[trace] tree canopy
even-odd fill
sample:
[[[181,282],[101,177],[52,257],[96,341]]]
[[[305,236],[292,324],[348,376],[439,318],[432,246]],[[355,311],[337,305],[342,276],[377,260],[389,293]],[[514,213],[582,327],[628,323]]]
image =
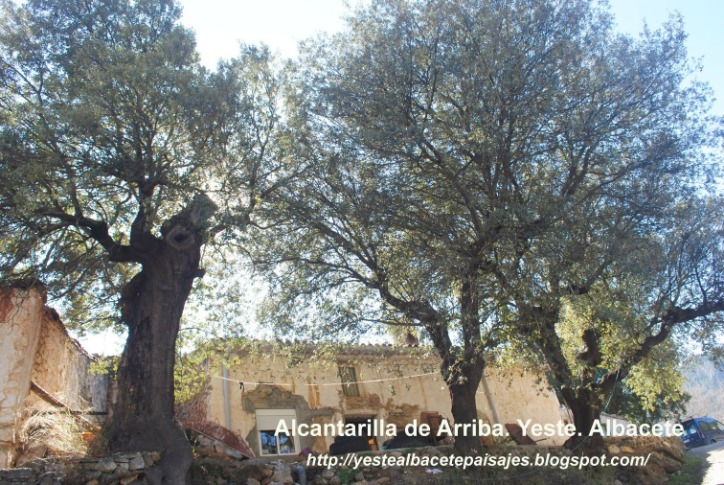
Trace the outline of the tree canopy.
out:
[[[5,4],[0,32],[0,269],[3,278],[39,277],[78,319],[106,309],[105,320],[125,324],[130,336],[119,366],[117,399],[105,431],[113,450],[166,449],[158,483],[183,483],[191,452],[172,418],[174,349],[182,313],[196,279],[204,274],[203,249],[213,244],[249,252],[271,281],[272,317],[297,330],[316,312],[317,335],[347,335],[381,324],[420,329],[439,353],[456,423],[477,420],[475,394],[491,350],[504,346],[548,367],[550,381],[573,411],[583,433],[601,409],[601,399],[624,379],[653,402],[662,396],[636,376],[647,366],[666,370],[677,350],[670,337],[687,333],[713,352],[721,334],[722,288],[722,210],[713,182],[717,180],[721,134],[707,114],[708,88],[689,79],[694,69],[687,56],[681,20],[675,16],[663,27],[635,38],[616,33],[608,10],[589,0],[375,0],[351,15],[346,32],[306,42],[302,58],[281,69],[265,48],[243,47],[240,56],[209,71],[199,65],[192,33],[179,24],[180,7],[170,0],[31,0],[22,7]],[[475,436],[457,439],[456,451],[475,454],[481,443]]]
[[[279,154],[282,149],[279,110],[281,79],[265,48],[244,47],[239,58],[223,63],[212,73],[199,65],[193,34],[179,24],[180,8],[174,1],[138,1],[95,0],[88,2],[34,0],[20,7],[5,3],[0,36],[2,56],[0,74],[0,215],[1,273],[4,278],[31,277],[42,279],[53,296],[64,297],[77,316],[115,304],[109,316],[127,327],[130,335],[118,371],[118,394],[104,432],[113,450],[166,449],[159,483],[183,483],[191,451],[173,417],[173,384],[174,346],[184,306],[195,279],[203,274],[201,253],[207,242],[235,240],[256,218],[265,196],[288,176]]]
[[[476,417],[458,408],[472,408],[487,349],[526,334],[534,344],[563,349],[556,330],[562,299],[590,293],[594,284],[635,285],[636,272],[625,269],[632,264],[646,272],[643,302],[664,304],[655,290],[675,267],[667,263],[688,257],[681,237],[690,227],[681,214],[698,208],[709,215],[717,202],[699,204],[696,194],[716,173],[710,150],[717,138],[707,117],[708,88],[687,80],[693,69],[687,58],[681,21],[675,17],[659,31],[646,31],[637,39],[615,33],[609,13],[587,1],[528,1],[494,2],[482,1],[379,1],[357,11],[343,33],[306,44],[307,56],[297,65],[295,128],[301,135],[297,156],[309,160],[308,177],[290,185],[282,198],[288,221],[270,253],[285,265],[275,273],[277,297],[287,311],[308,310],[309,299],[343,317],[331,321],[374,321],[423,327],[443,359],[442,371],[450,388],[456,422]],[[546,364],[569,368],[562,353],[549,351]],[[379,303],[354,305],[337,297],[343,292],[365,302],[374,297]],[[694,281],[688,277],[672,284],[683,291]],[[655,319],[646,327],[655,333],[662,323]],[[721,245],[719,232],[708,241]],[[651,257],[667,264],[650,265]]]

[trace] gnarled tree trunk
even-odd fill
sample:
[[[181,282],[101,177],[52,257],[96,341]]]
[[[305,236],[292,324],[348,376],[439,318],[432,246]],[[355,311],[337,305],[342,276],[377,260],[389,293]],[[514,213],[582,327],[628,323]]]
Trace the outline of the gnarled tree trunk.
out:
[[[183,484],[192,459],[191,447],[183,431],[176,422],[174,416],[174,381],[175,347],[181,317],[195,278],[200,275],[199,267],[202,236],[187,215],[182,214],[172,217],[164,227],[162,240],[147,234],[137,249],[141,255],[142,269],[122,290],[121,305],[123,322],[128,326],[129,335],[118,371],[116,396],[104,431],[111,451],[161,451],[161,460],[158,468],[147,477],[154,484]]]
[[[572,412],[577,435],[572,436],[565,442],[564,446],[569,449],[592,454],[597,454],[604,449],[604,444],[603,437],[598,433],[591,433],[594,423],[600,419],[601,407],[600,399],[595,391],[587,389],[582,389],[575,393],[571,390],[563,392],[564,400],[566,404]]]
[[[485,363],[481,338],[480,324],[478,320],[479,304],[476,288],[477,267],[472,266],[464,276],[460,294],[461,320],[463,343],[462,348],[454,348],[450,339],[447,327],[439,322],[425,325],[441,358],[441,372],[446,381],[450,393],[451,403],[451,411],[455,424],[468,424],[477,422],[478,417],[477,412],[476,394],[483,375]],[[480,436],[475,433],[467,433],[457,432],[455,438],[454,452],[460,455],[470,456],[479,454],[481,450]]]
[[[477,422],[478,417],[477,412],[476,395],[482,376],[484,367],[482,362],[476,360],[475,362],[466,362],[452,372],[448,384],[451,400],[451,411],[456,424],[466,424]],[[454,449],[458,455],[470,456],[479,454],[482,446],[480,436],[475,433],[456,433]],[[476,425],[474,429],[478,429]]]

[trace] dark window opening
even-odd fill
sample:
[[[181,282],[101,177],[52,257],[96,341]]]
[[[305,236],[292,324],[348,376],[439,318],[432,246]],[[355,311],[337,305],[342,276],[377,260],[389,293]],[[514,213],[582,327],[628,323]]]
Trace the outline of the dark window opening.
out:
[[[377,418],[374,416],[345,416],[345,424],[352,424],[356,425],[356,431],[355,436],[358,436],[366,440],[369,445],[371,450],[380,450],[377,441],[377,437],[368,432],[373,428],[372,421]]]

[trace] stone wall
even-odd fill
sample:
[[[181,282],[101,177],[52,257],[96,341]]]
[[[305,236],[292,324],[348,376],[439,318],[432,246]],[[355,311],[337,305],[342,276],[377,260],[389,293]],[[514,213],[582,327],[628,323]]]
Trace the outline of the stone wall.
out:
[[[449,392],[439,373],[439,358],[433,353],[422,348],[382,346],[353,347],[350,354],[328,357],[293,355],[268,349],[250,351],[239,354],[239,364],[230,364],[224,379],[223,367],[210,368],[210,389],[206,397],[209,419],[225,426],[247,441],[254,452],[260,457],[259,434],[256,414],[258,410],[294,410],[299,423],[335,423],[350,418],[369,418],[393,424],[400,429],[426,412],[437,412],[453,424]],[[501,369],[489,366],[477,394],[478,417],[485,422],[505,424],[530,419],[536,423],[558,423],[561,419],[560,404],[541,376],[518,369]],[[337,365],[353,366],[357,372],[359,396],[344,396]],[[309,448],[318,452],[326,452],[334,440],[334,436],[310,437],[300,437],[295,445],[299,449]],[[567,437],[549,437],[538,444],[550,446],[562,444]],[[376,435],[377,444],[381,445],[390,437],[383,435]]]
[[[13,462],[15,457],[20,423],[25,409],[24,404],[30,388],[31,376],[44,315],[45,294],[40,291],[11,288],[9,289],[0,289],[0,468],[9,467]]]
[[[45,306],[46,296],[41,287],[25,288],[8,288],[0,290],[0,468],[13,466],[22,446],[19,432],[24,419],[33,413],[105,411],[108,380],[106,376],[94,375],[90,368],[93,359],[70,337],[55,311]],[[84,418],[86,423],[93,418]]]
[[[191,485],[290,485],[294,483],[310,485],[390,485],[420,483],[454,484],[459,483],[575,483],[656,485],[667,482],[670,475],[678,472],[684,459],[683,443],[677,437],[661,438],[648,437],[606,438],[608,456],[631,457],[648,457],[647,466],[562,468],[554,466],[527,467],[511,465],[478,467],[469,468],[467,472],[459,467],[430,467],[423,464],[425,459],[450,456],[453,452],[452,446],[431,447],[363,453],[366,459],[378,459],[387,454],[387,466],[362,466],[358,468],[320,465],[308,466],[305,461],[297,462],[250,460],[241,461],[222,456],[198,456],[191,466],[187,483]],[[158,452],[115,454],[109,457],[72,460],[47,460],[35,463],[31,467],[0,471],[0,485],[147,485],[157,471],[156,465],[160,457]],[[533,462],[537,456],[550,456],[568,460],[574,453],[564,448],[499,445],[487,449],[488,455],[502,457],[526,457]],[[408,455],[413,455],[410,463],[417,461],[420,465],[405,466]]]
[[[32,382],[72,410],[96,410],[105,411],[107,406],[108,376],[93,373],[91,367],[93,359],[75,340],[70,337],[65,327],[54,311],[46,309],[32,371]],[[53,406],[37,393],[31,392],[28,396],[25,406],[35,409],[46,409]]]
[[[137,452],[135,453],[118,453],[108,457],[98,458],[85,458],[74,460],[49,460],[35,463],[30,467],[0,470],[0,485],[131,485],[144,485],[149,483],[146,477],[156,473],[156,466],[161,457],[159,452]]]

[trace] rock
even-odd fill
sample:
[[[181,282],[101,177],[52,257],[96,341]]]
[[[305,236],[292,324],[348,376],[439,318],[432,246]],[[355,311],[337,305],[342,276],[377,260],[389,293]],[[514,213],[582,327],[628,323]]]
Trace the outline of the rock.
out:
[[[623,446],[619,448],[622,453],[632,454],[636,453],[635,449],[629,446]]]
[[[99,481],[97,479],[93,479],[85,483],[85,485],[99,485]]]
[[[261,485],[261,482],[253,478],[248,478],[247,481],[247,485]]]
[[[355,475],[355,480],[358,482],[363,482],[365,481],[365,477],[363,473],[361,472],[360,472]]]
[[[432,447],[427,447],[422,450],[422,454],[429,456],[434,456],[438,457],[443,455],[442,454],[438,448],[431,446]]]
[[[262,477],[265,478],[271,478],[274,472],[274,470],[270,468],[266,468],[262,470]]]
[[[156,451],[152,451],[154,452],[144,452],[143,454],[145,458],[146,456],[151,459],[154,463],[160,461],[161,457],[160,452]]]
[[[124,474],[128,472],[129,470],[129,463],[127,462],[121,462],[123,463],[118,463],[115,472],[117,474]]]
[[[38,485],[53,485],[56,481],[52,473],[47,473],[41,477],[38,483]]]
[[[614,485],[623,485],[623,484],[620,480],[616,479],[618,480],[615,480]]]
[[[667,453],[669,453],[675,460],[683,461],[684,454],[685,448],[682,441],[678,437],[674,437],[674,439],[670,438],[662,440],[663,447]]]
[[[387,470],[387,474],[390,479],[400,478],[403,474],[402,470],[397,467],[393,467],[395,468],[390,468]]]
[[[146,469],[148,467],[149,467],[153,466],[155,462],[152,456],[152,453],[146,452],[142,453],[142,455]]]
[[[97,463],[95,469],[101,472],[111,472],[115,471],[116,467],[116,463],[113,459],[109,458],[104,458]]]
[[[380,484],[384,484],[390,481],[390,478],[388,477],[381,477],[375,481],[375,483]]]
[[[642,485],[658,485],[667,482],[668,477],[664,469],[655,463],[649,463],[648,467],[638,467],[636,470],[636,476],[635,481],[631,483],[638,483]]]
[[[608,450],[609,454],[616,455],[620,454],[621,453],[621,449],[617,446],[612,444],[608,446]]]
[[[16,468],[14,469],[8,469],[0,470],[0,479],[5,480],[12,481],[27,480],[32,478],[33,474],[32,470],[28,468]]]
[[[370,479],[372,477],[377,478],[380,476],[379,473],[381,469],[382,468],[374,468],[366,467],[361,470],[361,471],[367,481],[375,481]]]
[[[329,469],[325,469],[322,474],[322,477],[326,479],[327,480],[329,480],[335,476],[335,472],[333,470]]]
[[[145,468],[146,464],[145,460],[143,456],[139,454],[135,457],[129,462],[129,469],[132,471],[140,470]]]
[[[119,480],[119,484],[122,485],[127,485],[131,484],[137,480],[138,476],[139,475],[133,475],[125,477],[124,477]]]
[[[661,467],[665,470],[667,474],[671,474],[676,472],[681,469],[681,462],[657,452],[656,460]]]
[[[329,485],[341,485],[342,481],[340,477],[336,476],[333,476],[329,481]]]
[[[328,485],[328,480],[321,475],[317,475],[314,480],[314,485]]]
[[[279,463],[275,466],[273,474],[271,477],[272,482],[277,482],[282,484],[289,485],[293,484],[294,482],[291,472],[291,468],[287,465],[283,463]]]

